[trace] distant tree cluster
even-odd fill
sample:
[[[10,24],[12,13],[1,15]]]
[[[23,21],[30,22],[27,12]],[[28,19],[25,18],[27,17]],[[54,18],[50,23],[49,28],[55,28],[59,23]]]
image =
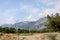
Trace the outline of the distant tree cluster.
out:
[[[3,33],[35,33],[40,32],[35,30],[31,30],[21,29],[17,29],[17,30],[14,28],[4,27],[4,28],[0,26],[0,32]]]
[[[57,13],[54,15],[52,14],[51,16],[47,15],[48,22],[47,26],[47,30],[50,31],[56,31],[54,32],[59,31],[60,33],[60,17],[59,13]]]
[[[15,33],[16,32],[15,28],[10,28],[6,27],[4,28],[0,27],[0,32],[5,33]]]

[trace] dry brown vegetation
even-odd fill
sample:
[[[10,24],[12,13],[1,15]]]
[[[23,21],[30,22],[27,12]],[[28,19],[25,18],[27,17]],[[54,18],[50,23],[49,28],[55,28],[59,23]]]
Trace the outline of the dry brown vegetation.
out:
[[[50,39],[53,38],[55,37],[52,36],[52,35],[56,35],[55,38],[55,39],[53,40],[58,40],[60,40],[60,33],[37,33],[33,35],[31,35],[27,36],[29,35],[25,36],[27,35],[23,36],[25,35],[20,36],[22,35],[10,34],[6,34],[0,35],[0,40],[48,40],[52,40],[54,39],[52,39]],[[49,37],[50,34],[51,36],[52,37],[49,39]]]

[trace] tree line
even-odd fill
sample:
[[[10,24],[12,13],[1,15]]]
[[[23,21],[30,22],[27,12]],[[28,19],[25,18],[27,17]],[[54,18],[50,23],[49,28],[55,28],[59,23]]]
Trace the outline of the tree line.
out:
[[[0,32],[3,33],[38,33],[40,31],[32,30],[22,29],[18,29],[6,27],[1,27],[0,25]]]

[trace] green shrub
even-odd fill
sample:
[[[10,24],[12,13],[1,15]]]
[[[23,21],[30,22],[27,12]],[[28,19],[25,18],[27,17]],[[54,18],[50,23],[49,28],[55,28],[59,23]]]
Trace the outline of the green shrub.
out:
[[[49,40],[56,40],[56,35],[54,35],[50,34],[49,36],[48,34]]]

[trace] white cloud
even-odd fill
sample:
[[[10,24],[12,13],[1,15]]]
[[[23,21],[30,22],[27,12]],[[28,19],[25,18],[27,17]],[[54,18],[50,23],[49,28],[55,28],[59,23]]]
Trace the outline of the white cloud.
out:
[[[55,3],[54,9],[56,10],[54,11],[60,13],[60,0],[57,0]]]
[[[52,8],[52,5],[54,5],[53,10],[51,7],[50,10],[51,8],[53,12],[54,10],[56,14],[56,12],[59,13],[60,13],[60,0],[38,0],[37,3],[38,4],[42,3],[43,4],[47,6],[51,6]],[[47,7],[46,9],[48,9]]]
[[[32,15],[27,16],[29,17],[25,17],[27,18],[23,21],[36,21],[35,17],[34,19]]]
[[[39,12],[39,17],[46,17],[49,13],[49,15],[54,14],[55,14],[55,11],[56,10],[47,8],[45,9],[40,13]]]
[[[12,16],[8,17],[1,17],[0,20],[0,25],[5,24],[11,24],[15,23],[15,18]]]
[[[28,13],[32,14],[36,14],[41,11],[40,10],[39,8],[38,8],[31,8],[27,10]]]
[[[5,11],[0,13],[1,14],[0,17],[0,21],[1,19],[0,24],[11,24],[15,23],[15,18],[12,14],[11,16],[12,12],[13,14],[18,10],[16,9],[9,9],[5,10]]]
[[[31,13],[31,14],[35,13],[40,12],[40,9],[35,7],[34,6],[21,3],[20,4],[20,11],[26,11],[27,13]]]
[[[44,6],[49,6],[53,4],[54,4],[53,0],[36,0],[36,4],[39,6],[41,4],[46,5]],[[54,0],[54,1],[55,1],[56,0]]]
[[[8,17],[10,18],[6,18],[5,23],[7,24],[11,24],[15,23],[15,21],[14,17]]]

